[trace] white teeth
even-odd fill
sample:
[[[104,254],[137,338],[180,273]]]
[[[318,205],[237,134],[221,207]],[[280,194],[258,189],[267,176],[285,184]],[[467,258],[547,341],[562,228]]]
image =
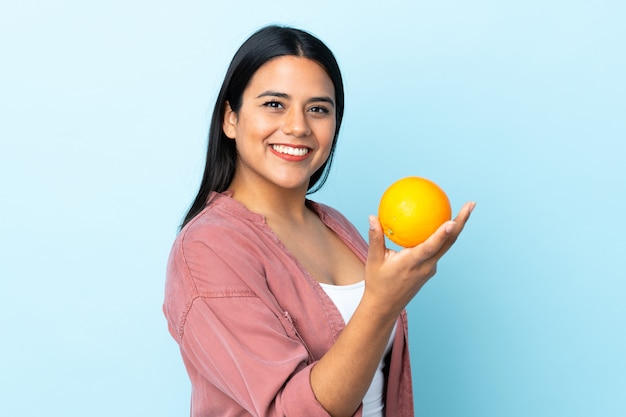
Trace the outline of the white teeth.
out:
[[[272,148],[276,151],[280,153],[286,154],[294,156],[302,156],[306,155],[309,151],[309,149],[307,148],[295,148],[287,146],[281,145],[272,145]]]

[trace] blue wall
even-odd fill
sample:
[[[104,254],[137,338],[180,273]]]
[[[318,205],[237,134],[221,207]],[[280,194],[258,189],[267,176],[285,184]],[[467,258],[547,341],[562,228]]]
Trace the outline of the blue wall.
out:
[[[3,196],[0,211],[0,416],[167,416],[188,414],[189,384],[173,340],[169,337],[160,311],[165,262],[177,226],[198,185],[211,106],[228,62],[238,45],[257,27],[275,22],[300,26],[318,35],[333,48],[343,68],[347,91],[347,111],[334,168],[326,188],[314,197],[342,210],[363,233],[385,187],[402,176],[421,175],[437,181],[448,193],[455,210],[470,199],[479,203],[463,236],[440,265],[439,272],[408,307],[417,414],[434,417],[569,416],[626,416],[626,302],[624,224],[626,161],[626,8],[621,1],[401,2],[272,2],[183,2],[116,1],[94,4],[62,0],[55,2],[28,1],[0,6],[0,182]]]

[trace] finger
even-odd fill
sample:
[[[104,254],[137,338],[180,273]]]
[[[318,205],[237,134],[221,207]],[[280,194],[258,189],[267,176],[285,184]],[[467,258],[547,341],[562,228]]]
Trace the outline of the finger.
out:
[[[444,253],[441,253],[453,233],[454,233],[457,226],[456,220],[451,220],[444,223],[424,242],[414,248],[418,258],[422,262],[438,255],[439,257]]]
[[[369,246],[367,260],[368,263],[375,265],[382,263],[385,256],[386,249],[383,230],[377,217],[371,215],[369,218],[369,230],[368,234],[369,242]]]
[[[458,236],[462,231],[476,205],[476,202],[468,202],[463,206],[454,220],[455,226],[455,230],[451,233],[454,237],[450,239],[450,245],[452,245]]]
[[[476,202],[468,202],[463,206],[454,220],[457,222],[461,223],[464,225],[466,223],[474,209],[476,205]]]
[[[477,203],[473,202],[468,202],[463,206],[454,220],[448,223],[446,231],[448,235],[445,239],[444,243],[439,248],[437,253],[432,256],[436,255],[437,259],[442,257],[456,241],[463,229]]]

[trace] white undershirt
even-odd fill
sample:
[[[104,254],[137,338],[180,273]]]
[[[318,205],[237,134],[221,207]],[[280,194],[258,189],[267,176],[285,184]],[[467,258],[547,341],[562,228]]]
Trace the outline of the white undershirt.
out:
[[[343,317],[345,323],[348,323],[360,302],[364,292],[366,282],[362,281],[353,285],[337,286],[328,284],[320,283],[321,286],[336,306]],[[374,376],[371,384],[363,399],[363,417],[383,417],[384,413],[383,391],[384,389],[384,378],[383,369],[386,363],[382,359]],[[394,338],[396,330],[395,324],[386,348],[384,357],[390,351]]]

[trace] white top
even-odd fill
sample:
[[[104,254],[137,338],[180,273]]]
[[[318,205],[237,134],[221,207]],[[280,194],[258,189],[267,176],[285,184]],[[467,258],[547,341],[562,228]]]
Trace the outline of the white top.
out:
[[[362,281],[355,284],[339,286],[321,283],[320,284],[329,297],[334,303],[343,317],[345,323],[348,323],[360,302],[364,292],[366,282]],[[363,399],[363,417],[384,417],[384,401],[383,403],[384,377],[383,370],[385,363],[384,358],[380,363],[369,388]],[[390,351],[394,338],[396,330],[395,324],[386,348],[384,357]]]

